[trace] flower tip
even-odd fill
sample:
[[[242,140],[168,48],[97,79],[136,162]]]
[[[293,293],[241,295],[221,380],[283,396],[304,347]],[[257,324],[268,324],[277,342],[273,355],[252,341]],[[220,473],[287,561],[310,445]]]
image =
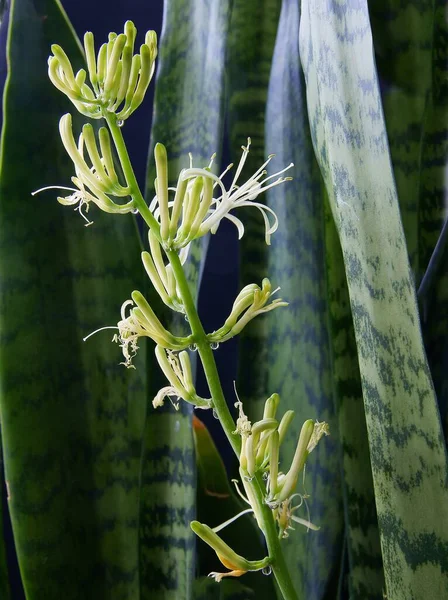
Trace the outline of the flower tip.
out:
[[[166,148],[162,143],[158,142],[157,142],[154,149],[154,154],[157,160],[158,159],[167,160],[167,153]]]
[[[131,293],[131,297],[134,303],[137,304],[141,303],[143,299],[144,302],[144,297],[140,291],[136,290],[135,290]],[[128,303],[130,302],[129,300]]]

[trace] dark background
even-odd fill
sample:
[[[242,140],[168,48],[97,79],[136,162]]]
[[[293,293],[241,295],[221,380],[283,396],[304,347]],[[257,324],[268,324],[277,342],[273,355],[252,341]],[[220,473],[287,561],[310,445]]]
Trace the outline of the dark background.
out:
[[[211,237],[199,295],[199,312],[206,331],[211,331],[220,326],[227,317],[238,291],[238,250],[236,228],[226,219],[221,224],[217,234]],[[126,19],[133,20],[138,30],[137,43],[143,43],[146,30],[154,29],[160,38],[163,20],[163,0],[116,0],[112,3],[101,0],[62,0],[62,4],[80,38],[88,31],[92,31],[98,43],[102,43],[111,31],[121,32]],[[126,122],[124,134],[139,184],[144,190],[154,95],[154,79],[143,103],[134,116]],[[226,397],[234,398],[233,382],[236,378],[237,364],[237,343],[235,339],[221,346],[215,353]],[[24,600],[7,507],[6,490],[3,476],[3,501],[4,531],[13,600]],[[207,424],[229,468],[231,460],[228,444],[218,422],[214,420],[209,411],[201,411],[200,418]],[[2,92],[6,75],[6,61],[5,50],[7,31],[7,11],[0,26],[0,90]],[[222,170],[230,162],[227,138],[225,134],[223,148],[217,146],[216,150],[222,161]],[[198,395],[209,396],[203,376],[199,373],[197,385]]]

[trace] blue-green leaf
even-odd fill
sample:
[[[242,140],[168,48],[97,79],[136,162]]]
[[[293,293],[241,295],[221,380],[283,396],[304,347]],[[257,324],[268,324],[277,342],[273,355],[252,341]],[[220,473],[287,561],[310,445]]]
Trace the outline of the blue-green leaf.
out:
[[[266,318],[266,327],[268,332],[266,381],[270,392],[277,391],[281,395],[280,412],[292,408],[296,413],[294,425],[282,448],[281,467],[286,471],[294,453],[300,427],[305,420],[311,418],[328,421],[332,435],[321,443],[310,460],[305,483],[296,491],[309,494],[310,520],[322,528],[316,533],[297,526],[284,543],[288,565],[299,597],[321,600],[329,589],[336,589],[343,545],[342,541],[344,529],[342,506],[340,458],[341,452],[337,417],[334,400],[325,261],[325,223],[323,186],[318,166],[314,158],[308,124],[303,81],[298,51],[299,11],[297,2],[289,0],[283,3],[272,66],[266,124],[267,148],[276,154],[272,169],[277,170],[293,161],[295,166],[291,171],[294,180],[274,189],[268,198],[269,205],[279,216],[279,229],[272,237],[272,245],[269,249],[267,273],[275,286],[281,286],[281,297],[289,302],[289,306]],[[305,505],[301,516],[307,518]]]
[[[303,0],[300,39],[301,58],[306,80],[308,109],[314,148],[325,182],[333,215],[341,241],[353,315],[364,400],[387,591],[388,600],[448,597],[448,502],[446,454],[437,405],[421,337],[413,279],[410,268],[391,165],[374,61],[367,3],[361,0],[357,2],[313,1]]]

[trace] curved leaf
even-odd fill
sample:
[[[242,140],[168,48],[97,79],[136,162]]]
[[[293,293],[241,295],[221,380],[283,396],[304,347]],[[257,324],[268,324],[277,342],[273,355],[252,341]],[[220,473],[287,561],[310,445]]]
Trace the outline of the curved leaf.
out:
[[[448,300],[446,293],[448,286],[448,270],[437,266],[444,265],[443,223],[446,218],[446,167],[448,151],[448,137],[447,133],[448,109],[446,100],[448,92],[448,26],[446,20],[446,4],[443,0],[399,4],[393,0],[382,0],[369,3],[372,25],[377,68],[382,85],[381,89],[392,162],[408,249],[416,281],[419,286],[419,301],[422,311],[423,330],[427,352],[446,435],[448,434],[448,383],[446,379],[448,360],[447,332],[448,328]]]
[[[141,278],[138,237],[133,218],[108,215],[92,210],[93,227],[85,228],[78,214],[57,204],[54,191],[31,198],[31,191],[48,184],[68,184],[74,169],[59,140],[58,118],[72,106],[48,81],[46,63],[51,43],[61,43],[78,67],[83,64],[79,45],[58,1],[12,0],[7,49],[9,72],[5,90],[0,172],[0,404],[6,477],[10,492],[9,506],[20,568],[27,600],[78,599],[138,599],[138,538],[139,480],[142,430],[145,417],[144,370],[127,371],[120,365],[120,349],[110,342],[110,332],[99,334],[84,344],[81,338],[99,326],[117,323],[120,306]]]
[[[422,343],[414,289],[392,173],[372,50],[372,41],[367,5],[363,0],[357,2],[313,1],[303,0],[300,40],[301,58],[307,85],[307,100],[314,147],[326,185],[331,207],[341,241],[353,314],[365,408],[388,598],[392,600],[429,597],[446,598],[448,591],[448,500],[446,454],[435,396]]]
[[[2,479],[0,501],[0,597],[6,600],[10,600],[11,596],[11,592],[8,569],[7,556],[7,543],[5,538],[4,523],[4,519],[7,508],[4,502],[4,488],[3,475],[4,469],[2,452],[0,447],[0,471],[2,474]]]

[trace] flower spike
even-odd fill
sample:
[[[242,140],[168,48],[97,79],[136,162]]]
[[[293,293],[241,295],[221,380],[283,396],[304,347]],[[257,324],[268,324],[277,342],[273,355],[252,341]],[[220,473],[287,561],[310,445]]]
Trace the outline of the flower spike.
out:
[[[53,55],[49,57],[48,66],[49,76],[53,84],[71,100],[80,113],[94,119],[105,117],[110,113],[115,113],[118,121],[123,121],[129,117],[142,102],[154,72],[157,49],[157,37],[155,31],[147,31],[145,38],[145,42],[140,48],[140,54],[133,55],[136,33],[136,29],[132,21],[126,21],[123,33],[118,35],[114,33],[109,34],[109,41],[101,46],[97,55],[95,55],[94,35],[88,31],[83,38],[87,65],[87,73],[83,68],[75,75],[69,59],[63,49],[55,43],[52,47]],[[91,84],[86,83],[87,76]]]

